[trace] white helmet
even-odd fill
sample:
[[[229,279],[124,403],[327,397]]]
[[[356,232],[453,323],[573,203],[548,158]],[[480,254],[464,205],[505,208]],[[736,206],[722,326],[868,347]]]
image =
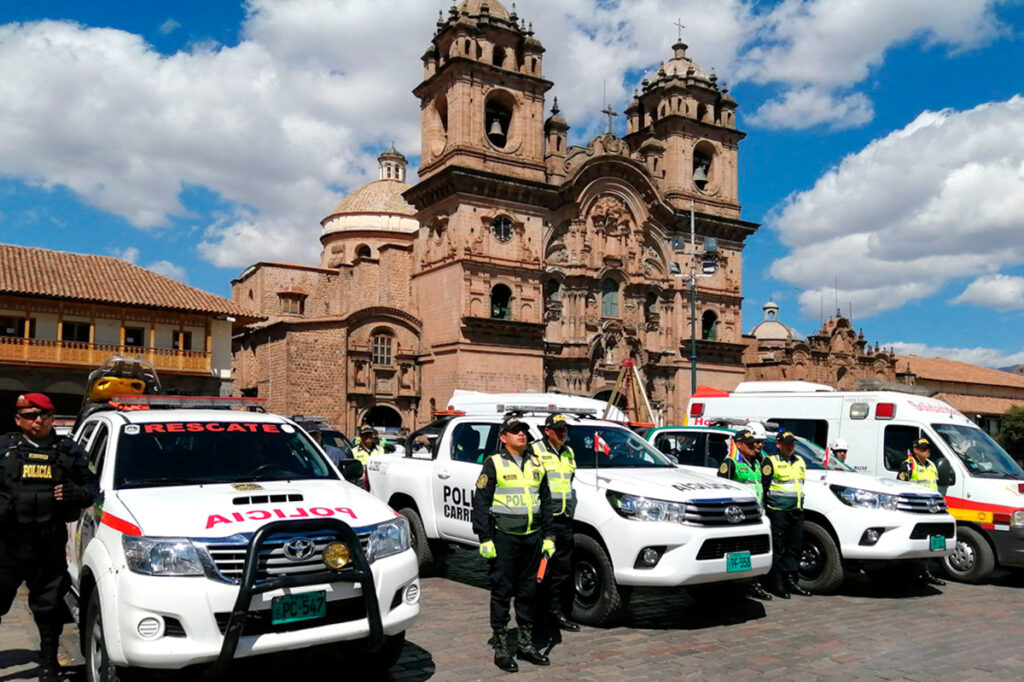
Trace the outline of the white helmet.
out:
[[[842,450],[846,451],[849,449],[847,441],[841,438],[835,438],[831,443],[829,447],[832,451],[838,450]]]
[[[750,421],[745,426],[746,429],[751,431],[755,439],[762,440],[767,440],[767,432],[763,424],[758,421]]]

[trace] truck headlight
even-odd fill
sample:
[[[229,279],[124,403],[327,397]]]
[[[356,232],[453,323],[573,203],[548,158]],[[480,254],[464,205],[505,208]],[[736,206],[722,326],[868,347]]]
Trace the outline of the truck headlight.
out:
[[[368,560],[372,561],[402,552],[411,548],[411,536],[408,522],[404,517],[400,517],[380,524],[372,531],[369,539]]]
[[[685,505],[681,503],[647,498],[628,494],[608,491],[607,496],[609,503],[620,516],[634,520],[649,521],[683,522],[685,515]]]
[[[1020,527],[1024,526],[1024,509],[1014,511],[1011,517],[1011,525],[1016,527]]]
[[[867,490],[840,486],[832,484],[831,490],[841,501],[849,506],[873,509],[898,510],[900,497]]]
[[[186,539],[137,537],[122,535],[122,545],[127,565],[130,570],[136,573],[155,576],[204,576],[204,571],[195,547]]]

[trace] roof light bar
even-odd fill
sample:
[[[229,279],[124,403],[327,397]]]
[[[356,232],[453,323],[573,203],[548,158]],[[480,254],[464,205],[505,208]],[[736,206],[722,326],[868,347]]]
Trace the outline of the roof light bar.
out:
[[[566,414],[582,416],[593,416],[597,414],[597,410],[593,408],[562,408],[556,405],[539,406],[537,405],[509,405],[497,404],[497,413],[511,413],[524,414],[531,413],[554,414]]]
[[[141,395],[123,395],[110,398],[110,405],[119,411],[126,411],[156,409],[178,409],[185,408],[228,409],[234,407],[263,410],[266,398],[245,398],[202,396]]]

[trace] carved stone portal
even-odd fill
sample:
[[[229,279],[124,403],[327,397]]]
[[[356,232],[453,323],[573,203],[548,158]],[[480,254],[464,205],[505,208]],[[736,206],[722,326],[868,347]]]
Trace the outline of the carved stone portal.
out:
[[[590,219],[596,231],[611,236],[628,234],[632,223],[632,218],[626,206],[619,198],[609,195],[602,195],[596,202],[590,212]]]

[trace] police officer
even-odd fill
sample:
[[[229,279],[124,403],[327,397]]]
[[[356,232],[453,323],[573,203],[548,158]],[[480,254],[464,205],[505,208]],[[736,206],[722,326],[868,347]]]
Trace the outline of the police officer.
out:
[[[26,582],[29,590],[29,605],[40,633],[41,680],[48,682],[59,680],[58,644],[63,625],[62,599],[66,588],[66,571],[65,546],[67,539],[66,522],[76,519],[81,509],[91,504],[98,491],[96,478],[88,469],[87,457],[80,447],[68,438],[55,436],[52,431],[54,408],[48,397],[39,393],[29,393],[17,397],[15,422],[21,431],[0,437],[0,618],[9,611],[21,583]]]
[[[377,455],[384,454],[385,450],[383,446],[377,445],[376,440],[377,434],[375,429],[369,425],[363,425],[359,432],[359,440],[353,449],[353,456],[365,466],[367,465],[369,460],[372,455]]]
[[[907,481],[933,491],[938,492],[938,468],[930,458],[930,441],[926,438],[921,437],[914,441],[908,451],[907,458],[901,465],[897,476],[900,480]],[[923,582],[942,586],[947,583],[933,575],[929,567],[930,561],[926,561],[922,563],[919,579]]]
[[[745,428],[732,435],[734,447],[730,448],[729,456],[723,460],[718,472],[718,476],[731,480],[736,481],[750,488],[756,496],[760,507],[764,505],[764,492],[771,481],[761,473],[765,457],[761,449],[765,440],[750,428]],[[754,597],[770,601],[773,596],[756,580],[749,586]]]
[[[538,665],[549,666],[550,660],[533,645],[532,636],[538,570],[541,556],[551,557],[555,550],[551,512],[551,497],[548,480],[540,460],[528,450],[529,427],[515,417],[507,417],[499,429],[500,449],[484,461],[473,501],[473,529],[480,541],[480,555],[489,560],[490,596],[490,622],[493,633],[494,664],[506,672],[516,672],[519,667],[509,650],[507,629],[510,603],[514,595],[518,630],[517,657]]]
[[[576,504],[575,492],[572,487],[575,469],[575,461],[573,449],[567,443],[568,425],[564,414],[550,414],[544,422],[544,439],[532,443],[532,451],[540,460],[545,470],[552,501],[552,511],[555,543],[556,549],[548,564],[545,579],[539,589],[538,605],[547,604],[552,617],[558,628],[571,632],[578,632],[581,627],[566,616],[567,611],[571,612],[574,592],[570,581],[574,548],[573,517]],[[547,623],[542,618],[538,623],[538,629],[546,629]]]
[[[773,564],[768,580],[776,595],[784,599],[790,598],[790,593],[806,596],[812,594],[797,584],[804,525],[803,498],[803,488],[806,475],[806,463],[794,453],[796,440],[794,433],[783,430],[776,436],[777,454],[765,459],[762,465],[762,476],[767,479],[766,506],[772,530],[773,552]]]

